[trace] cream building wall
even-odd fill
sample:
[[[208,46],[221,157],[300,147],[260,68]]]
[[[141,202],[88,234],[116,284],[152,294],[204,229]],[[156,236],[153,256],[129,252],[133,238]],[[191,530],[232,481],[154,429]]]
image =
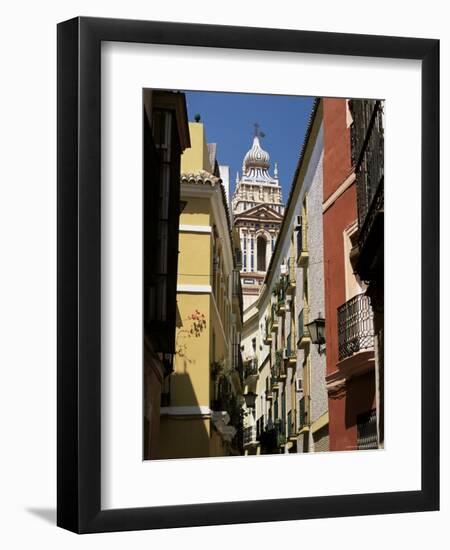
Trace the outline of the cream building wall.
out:
[[[324,312],[322,220],[322,169],[323,135],[321,124],[321,106],[319,102],[310,123],[308,138],[301,157],[272,258],[270,268],[265,278],[261,293],[255,304],[245,311],[244,324],[244,355],[251,352],[251,341],[256,338],[258,354],[259,374],[253,385],[257,396],[253,419],[246,417],[247,426],[263,418],[263,423],[266,427],[269,420],[282,417],[285,423],[289,419],[291,425],[285,428],[285,444],[280,446],[277,452],[299,452],[314,449],[313,436],[309,426],[300,433],[300,398],[306,397],[309,409],[308,424],[314,424],[322,430],[321,435],[327,430],[327,397],[325,385],[325,356],[319,354],[315,345],[310,344],[307,349],[298,349],[299,329],[299,314],[303,306],[303,267],[297,265],[297,240],[298,218],[302,213],[302,205],[306,197],[311,218],[307,237],[311,254],[308,266],[308,298],[314,317]],[[276,381],[272,378],[276,364],[281,365],[281,375]],[[281,294],[276,295],[280,281],[285,287]],[[272,307],[277,307],[278,313],[272,314]],[[256,311],[258,322],[254,320]],[[326,446],[322,440],[321,448]]]

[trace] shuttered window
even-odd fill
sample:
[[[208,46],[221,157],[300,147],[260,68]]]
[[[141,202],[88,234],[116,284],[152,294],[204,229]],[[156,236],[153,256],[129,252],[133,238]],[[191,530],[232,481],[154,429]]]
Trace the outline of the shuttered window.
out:
[[[301,429],[305,426],[306,422],[305,413],[305,400],[303,396],[299,401],[299,428]]]

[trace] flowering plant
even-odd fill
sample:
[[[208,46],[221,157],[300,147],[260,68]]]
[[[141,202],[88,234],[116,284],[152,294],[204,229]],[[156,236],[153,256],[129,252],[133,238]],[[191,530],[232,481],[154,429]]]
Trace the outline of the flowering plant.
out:
[[[193,321],[191,327],[189,330],[190,334],[196,336],[194,337],[199,337],[204,329],[206,328],[206,320],[205,315],[196,309],[192,314],[187,317],[187,320]]]

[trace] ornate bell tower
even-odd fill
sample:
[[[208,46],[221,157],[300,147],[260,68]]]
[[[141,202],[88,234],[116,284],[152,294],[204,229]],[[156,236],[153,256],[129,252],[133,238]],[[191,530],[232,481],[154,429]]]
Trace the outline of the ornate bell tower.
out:
[[[278,170],[275,162],[273,177],[269,173],[269,154],[261,148],[259,125],[255,123],[255,132],[252,146],[243,159],[242,175],[237,174],[235,190],[232,201],[233,223],[238,229],[241,244],[242,256],[241,282],[242,286],[244,310],[250,306],[257,298],[267,270],[284,215],[284,205],[282,201],[282,192],[278,178]]]

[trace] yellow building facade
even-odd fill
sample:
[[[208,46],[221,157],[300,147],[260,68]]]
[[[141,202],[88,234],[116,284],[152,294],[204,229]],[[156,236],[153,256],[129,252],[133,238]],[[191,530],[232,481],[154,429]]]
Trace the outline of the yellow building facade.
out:
[[[242,443],[241,413],[242,397],[242,363],[240,353],[240,337],[242,329],[242,306],[237,258],[239,245],[232,233],[225,193],[206,142],[205,129],[202,123],[189,123],[191,146],[182,156],[181,165],[180,198],[182,210],[180,215],[177,287],[177,312],[176,349],[173,372],[167,379],[161,411],[160,438],[160,458],[204,457],[239,454]]]

